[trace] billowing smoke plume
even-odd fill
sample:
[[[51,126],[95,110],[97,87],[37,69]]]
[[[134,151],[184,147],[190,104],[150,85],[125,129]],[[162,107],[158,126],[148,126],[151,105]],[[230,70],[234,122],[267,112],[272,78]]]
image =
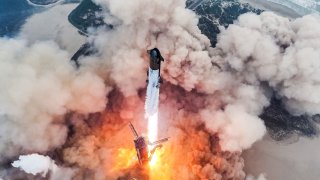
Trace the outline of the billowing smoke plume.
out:
[[[166,81],[161,90],[159,117],[160,127],[163,131],[158,137],[170,136],[171,138],[163,156],[168,167],[174,167],[179,173],[168,170],[163,170],[165,177],[173,179],[180,177],[195,179],[201,178],[216,179],[230,178],[239,179],[244,179],[243,164],[239,151],[249,147],[264,135],[265,129],[262,121],[257,117],[268,103],[267,99],[263,94],[262,88],[253,85],[243,84],[239,78],[234,78],[232,73],[220,70],[219,65],[224,60],[210,48],[209,40],[203,35],[197,27],[198,19],[192,11],[185,9],[185,1],[171,1],[159,2],[144,0],[127,5],[127,1],[99,1],[104,8],[108,8],[110,12],[119,23],[113,30],[99,33],[98,37],[92,37],[96,47],[100,50],[100,58],[89,57],[81,59],[80,63],[84,69],[93,69],[111,85],[115,86],[115,91],[109,95],[109,101],[113,103],[95,122],[88,127],[84,124],[78,124],[74,135],[64,151],[64,157],[67,162],[88,170],[96,177],[106,177],[114,179],[118,177],[144,177],[133,167],[117,168],[119,149],[132,147],[130,132],[126,124],[130,121],[137,126],[140,132],[145,132],[146,122],[143,118],[143,106],[146,75],[148,60],[145,55],[148,48],[159,47],[165,59],[162,75]],[[224,152],[228,150],[233,152]],[[109,14],[106,18],[110,18]]]
[[[97,28],[97,35],[89,39],[99,51],[98,55],[80,59],[81,68],[76,71],[68,60],[68,55],[52,43],[39,43],[29,46],[22,41],[12,40],[1,40],[0,46],[1,62],[0,81],[5,88],[0,90],[2,120],[0,153],[2,159],[16,156],[20,153],[53,151],[56,147],[63,164],[79,169],[74,178],[103,179],[128,179],[133,178],[146,179],[154,177],[160,179],[245,179],[241,151],[249,147],[263,136],[266,130],[262,120],[258,116],[269,103],[270,96],[274,92],[277,98],[281,99],[292,113],[299,114],[305,113],[312,114],[318,113],[317,90],[318,85],[317,72],[318,42],[320,22],[313,16],[308,16],[292,21],[270,13],[264,13],[260,15],[246,14],[219,35],[217,47],[211,48],[208,38],[201,34],[197,26],[198,19],[194,12],[185,9],[185,0],[168,0],[164,1],[142,0],[133,1],[121,0],[95,0],[106,10],[105,22],[116,22],[115,28],[106,32]],[[148,60],[146,50],[158,46],[165,60],[161,71],[164,83],[161,87],[159,117],[159,137],[171,136],[170,140],[161,150],[161,174],[148,175],[136,165],[131,133],[127,125],[130,120],[141,134],[146,132],[146,122],[144,118],[144,102]],[[68,138],[66,124],[69,125]]]
[[[64,5],[58,5],[47,10],[43,12],[31,16],[23,26],[19,35],[22,38],[28,40],[28,43],[32,44],[41,41],[54,40],[58,44],[60,48],[66,50],[71,53],[75,53],[78,49],[85,41],[85,37],[81,36],[77,31],[77,29],[72,26],[68,21],[68,15],[76,6],[73,4],[66,4]]]
[[[291,22],[287,19],[276,15],[267,11],[259,16],[252,14],[246,14],[240,17],[238,21],[220,34],[218,46],[224,54],[224,58],[229,67],[237,73],[245,83],[260,85],[264,81],[281,98],[290,112],[296,114],[302,114],[306,113],[312,115],[319,113],[320,102],[319,85],[319,69],[320,65],[319,56],[319,51],[320,47],[319,40],[319,35],[320,23],[317,15],[310,15],[295,20]]]
[[[0,90],[0,119],[1,123],[0,132],[1,141],[0,145],[1,161],[21,153],[32,152],[44,152],[60,146],[64,143],[67,136],[67,128],[63,117],[67,112],[74,111],[84,114],[101,111],[105,108],[106,101],[105,97],[109,89],[105,87],[103,80],[92,72],[86,71],[76,71],[73,65],[69,63],[69,57],[67,53],[61,50],[53,42],[44,42],[29,46],[22,40],[12,40],[0,39],[0,66],[1,70],[0,75],[0,82],[2,86]]]
[[[223,57],[214,57],[215,50],[210,47],[208,38],[203,35],[197,27],[198,19],[194,13],[190,10],[185,9],[185,1],[174,1],[156,2],[149,0],[142,0],[135,2],[128,6],[126,1],[111,1],[98,1],[101,5],[109,9],[111,14],[117,18],[122,24],[115,27],[115,30],[102,33],[95,40],[95,44],[102,51],[102,55],[105,60],[98,63],[91,61],[96,66],[97,71],[105,73],[105,77],[111,78],[111,79],[125,96],[129,96],[136,95],[139,89],[145,87],[147,56],[143,60],[142,56],[147,50],[153,47],[158,47],[164,55],[166,60],[164,64],[162,76],[168,83],[182,87],[186,91],[190,91],[194,90],[195,93],[203,93],[205,97],[202,99],[209,99],[216,98],[214,101],[206,103],[201,109],[197,109],[208,126],[214,132],[218,132],[221,140],[222,149],[226,150],[237,151],[250,147],[252,143],[262,137],[265,132],[265,128],[262,121],[257,117],[261,112],[264,106],[268,105],[268,100],[263,94],[262,89],[258,86],[241,83],[243,79],[235,78],[233,74],[219,69],[219,64]],[[90,62],[89,58],[82,61]]]
[[[170,157],[177,157],[172,161],[167,162],[180,172],[168,176],[173,179],[182,176],[188,179],[206,178],[211,179],[229,178],[243,179],[243,161],[238,153],[249,147],[263,136],[266,130],[262,120],[258,116],[268,104],[272,91],[287,104],[288,109],[292,110],[289,100],[295,100],[296,96],[285,96],[284,90],[288,83],[274,77],[272,67],[281,68],[278,64],[286,53],[295,46],[294,40],[298,33],[294,28],[304,27],[304,24],[296,24],[300,19],[293,22],[271,13],[264,13],[260,15],[248,14],[241,16],[237,22],[219,35],[217,48],[210,48],[208,39],[202,35],[197,27],[197,18],[194,13],[184,8],[184,1],[173,1],[157,2],[145,0],[133,3],[129,5],[124,1],[116,1],[111,0],[97,2],[109,9],[112,16],[117,18],[118,24],[112,31],[102,32],[94,40],[96,47],[100,50],[103,61],[87,58],[82,60],[82,64],[94,69],[102,76],[112,82],[121,93],[124,99],[128,99],[139,96],[141,106],[141,90],[145,85],[146,70],[147,60],[145,56],[145,51],[155,46],[159,48],[165,57],[162,75],[167,82],[162,88],[160,107],[160,128],[164,130],[160,137],[167,136],[173,137],[167,150]],[[114,114],[123,114],[119,111],[126,109],[126,117],[119,121],[125,124],[130,120],[144,126],[137,108],[132,104],[129,109],[126,105],[119,109],[103,115],[111,118]],[[95,139],[96,145],[90,144],[91,149],[100,152],[103,146],[97,136],[91,137]],[[72,159],[71,163],[79,163],[77,158],[72,158],[75,151],[79,155],[80,149],[68,149],[67,157]],[[111,146],[109,158],[116,157],[117,146]],[[134,173],[121,171],[123,177],[134,177]],[[182,151],[193,160],[178,156]],[[196,146],[187,146],[188,142],[198,142]],[[276,71],[286,74],[291,68]],[[229,151],[230,159],[221,154]],[[309,110],[298,107],[303,113]],[[114,144],[119,139],[111,140],[110,144]],[[213,157],[219,157],[221,161],[215,161]],[[214,163],[223,161],[220,167]],[[184,136],[178,136],[179,132],[183,132]],[[171,152],[173,145],[177,151]],[[95,159],[100,159],[94,152]],[[115,138],[118,132],[113,132]],[[221,172],[221,166],[226,168]],[[218,146],[211,145],[218,142]],[[208,147],[207,151],[201,147]],[[299,76],[296,71],[293,75]],[[81,139],[82,145],[86,142]],[[129,100],[123,100],[126,104]],[[189,139],[184,142],[183,138]],[[102,140],[103,144],[108,142]],[[226,171],[231,173],[222,173]]]

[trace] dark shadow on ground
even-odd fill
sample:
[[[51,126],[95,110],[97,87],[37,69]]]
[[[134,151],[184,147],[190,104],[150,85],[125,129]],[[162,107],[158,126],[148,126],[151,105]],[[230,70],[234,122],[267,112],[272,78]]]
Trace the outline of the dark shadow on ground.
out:
[[[320,114],[312,117],[306,115],[298,116],[294,116],[289,113],[284,107],[281,101],[275,98],[272,98],[271,103],[269,107],[265,108],[264,112],[260,116],[260,118],[263,119],[266,126],[271,137],[275,140],[280,141],[285,140],[295,135],[311,138],[315,137],[319,134],[319,130],[316,124],[320,123]]]

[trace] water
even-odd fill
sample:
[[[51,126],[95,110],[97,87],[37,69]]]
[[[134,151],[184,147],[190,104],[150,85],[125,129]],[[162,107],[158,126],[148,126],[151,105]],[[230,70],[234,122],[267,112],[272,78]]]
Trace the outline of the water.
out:
[[[20,28],[24,23],[26,19],[36,12],[40,11],[41,8],[32,6],[28,4],[26,0],[1,0],[0,3],[0,37],[6,36],[11,37],[17,34],[18,33]]]
[[[268,1],[283,5],[293,9],[297,9],[297,11],[301,11],[302,15],[305,13],[305,14],[309,13],[313,13],[318,12],[320,11],[320,0],[268,0]]]
[[[317,15],[320,11],[320,0],[248,0],[248,2],[251,2],[263,5],[266,5],[270,7],[275,7],[275,9],[269,9],[272,10],[280,10],[281,12],[281,7],[284,7],[295,12],[296,13],[300,16],[306,15],[308,14],[317,13]]]
[[[0,0],[0,37],[13,37],[18,34],[21,27],[32,14],[43,11],[47,9],[46,7],[36,6],[34,6],[28,3],[27,0]],[[64,0],[64,3],[75,3],[79,2],[79,0]]]

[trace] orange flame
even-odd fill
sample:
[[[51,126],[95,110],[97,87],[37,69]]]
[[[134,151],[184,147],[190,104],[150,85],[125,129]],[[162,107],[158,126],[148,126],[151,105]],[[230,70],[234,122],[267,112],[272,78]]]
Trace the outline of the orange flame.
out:
[[[165,155],[165,149],[163,148],[159,149],[157,149],[149,163],[149,179],[152,180],[166,180],[170,179],[170,169],[171,169],[169,165],[166,161],[164,157]]]
[[[136,160],[136,153],[135,149],[131,149],[121,148],[119,149],[118,150],[117,155],[115,159],[115,164],[112,170],[113,171],[117,171],[127,169],[131,167],[135,164]]]
[[[167,150],[163,147],[164,148],[157,149],[153,155],[147,166],[143,168],[148,171],[148,175],[150,180],[166,180],[170,179],[170,173],[172,168],[170,166],[167,161],[166,153],[164,152]],[[114,161],[114,166],[113,166],[111,171],[116,172],[118,172],[131,169],[131,168],[135,168],[138,162],[136,155],[136,150],[133,148],[120,148],[116,151],[116,155]]]

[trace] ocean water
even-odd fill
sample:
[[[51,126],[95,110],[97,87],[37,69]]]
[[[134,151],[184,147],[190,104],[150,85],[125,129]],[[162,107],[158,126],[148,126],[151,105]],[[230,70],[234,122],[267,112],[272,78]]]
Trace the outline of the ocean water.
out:
[[[35,13],[42,12],[40,11],[45,11],[49,7],[34,6],[30,4],[29,4],[27,0],[0,0],[0,37],[13,37],[18,34],[19,31],[21,27],[29,17]],[[67,3],[77,3],[81,0],[65,0],[62,2]],[[54,2],[56,1],[51,1]]]
[[[249,2],[257,5],[261,5],[267,9],[268,10],[275,11],[281,14],[288,15],[294,18],[297,17],[313,13],[317,13],[317,15],[320,11],[320,0],[241,0],[244,1]],[[280,11],[286,11],[286,12],[283,13]],[[288,13],[286,14],[287,11],[289,14]]]
[[[11,37],[15,35],[19,32],[20,27],[24,24],[25,20],[32,15],[32,14],[41,10],[41,8],[32,6],[28,4],[26,0],[1,0],[0,3],[0,37],[6,36]]]
[[[320,9],[320,0],[268,0],[269,2],[273,2],[278,4],[283,5],[289,8],[294,10],[298,13],[302,15],[308,14],[311,13],[319,13]]]
[[[48,5],[56,3],[60,1],[61,0],[29,0],[30,3],[34,3],[36,5]]]

